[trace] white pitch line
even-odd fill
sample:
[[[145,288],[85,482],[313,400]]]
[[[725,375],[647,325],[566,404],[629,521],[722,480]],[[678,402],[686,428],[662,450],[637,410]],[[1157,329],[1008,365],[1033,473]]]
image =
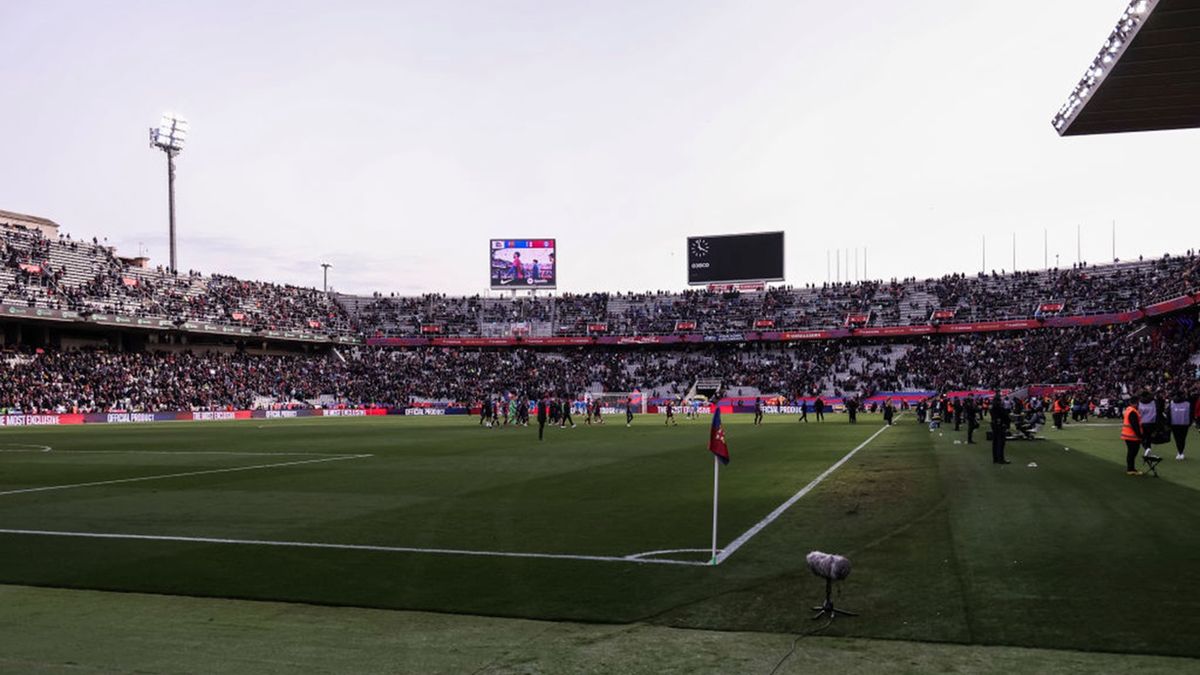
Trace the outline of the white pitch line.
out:
[[[9,453],[43,453],[52,451],[52,446],[33,444],[7,443],[0,443],[0,452]]]
[[[657,550],[634,554],[629,555],[624,557],[630,560],[638,560],[644,558],[652,558],[661,555],[680,553],[707,553],[711,554],[711,549],[707,548],[681,548],[677,549],[671,549]],[[698,563],[707,565],[711,563]]]
[[[800,499],[807,494],[848,461],[859,451],[890,427],[883,426],[862,443],[849,452],[756,524],[734,540],[717,555],[715,562],[719,565],[736,551],[778,518]]]
[[[0,492],[0,496],[88,487],[165,479],[212,474],[227,473],[326,462],[365,458],[374,456],[369,454],[356,454],[305,460],[247,466],[194,471],[119,479],[71,484],[19,489]]]
[[[694,566],[709,566],[709,562],[702,562],[656,559],[647,559],[613,556],[491,551],[373,545],[220,538],[159,535],[151,535],[14,529],[2,528],[0,534],[86,538],[113,540],[133,540],[259,546],[323,549],[401,553],[435,554],[486,557],[520,558],[617,562],[641,564],[660,564]]]

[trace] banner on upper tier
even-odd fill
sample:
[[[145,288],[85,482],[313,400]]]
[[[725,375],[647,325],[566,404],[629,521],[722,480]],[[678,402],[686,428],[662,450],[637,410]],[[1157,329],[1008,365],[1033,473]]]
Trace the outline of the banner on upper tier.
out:
[[[1156,316],[1189,307],[1196,304],[1196,299],[1191,296],[1183,296],[1161,302],[1152,304],[1145,308],[1146,316]]]
[[[329,335],[303,330],[256,329],[247,326],[218,324],[209,322],[160,318],[135,317],[106,313],[82,313],[75,311],[0,304],[0,317],[71,323],[78,323],[125,328],[178,331],[211,334],[250,339],[271,339],[326,343],[357,344],[363,342],[358,336],[342,335]]]
[[[937,329],[933,326],[927,325],[914,325],[912,326],[863,327],[855,330],[853,334],[856,336],[869,337],[905,336],[918,335],[925,335],[934,333]]]
[[[937,333],[958,333],[985,332],[1035,329],[1041,327],[1041,321],[1036,319],[981,322],[958,324],[945,324],[938,327]]]

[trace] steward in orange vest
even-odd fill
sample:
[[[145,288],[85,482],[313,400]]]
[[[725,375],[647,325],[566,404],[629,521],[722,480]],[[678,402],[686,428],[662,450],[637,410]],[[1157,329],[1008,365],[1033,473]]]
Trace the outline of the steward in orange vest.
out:
[[[1125,442],[1127,450],[1127,475],[1143,475],[1136,469],[1135,462],[1141,443],[1143,431],[1137,407],[1131,399],[1127,405],[1123,414],[1123,422],[1121,434],[1121,439]]]
[[[1052,415],[1054,427],[1061,431],[1063,427],[1067,413],[1067,409],[1061,396],[1054,399],[1052,406]]]

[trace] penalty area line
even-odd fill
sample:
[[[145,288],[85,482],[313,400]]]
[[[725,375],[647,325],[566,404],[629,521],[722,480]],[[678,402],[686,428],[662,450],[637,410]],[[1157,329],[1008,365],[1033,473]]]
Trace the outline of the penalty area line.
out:
[[[492,551],[355,544],[264,540],[209,537],[82,532],[0,528],[0,534],[100,539],[192,543],[339,550],[396,553],[432,554],[465,556],[614,562],[692,566],[707,566],[711,563],[705,562],[613,556]]]
[[[847,462],[857,453],[890,427],[883,426],[868,438],[811,481],[756,524],[736,538],[726,547],[719,552],[714,563],[719,565],[731,556],[735,552],[777,519],[800,499],[806,495]]]
[[[46,486],[0,491],[0,496],[70,489],[165,479],[214,474],[228,473],[320,463],[372,457],[371,453],[320,458],[238,467],[233,467],[164,474],[71,484]]]

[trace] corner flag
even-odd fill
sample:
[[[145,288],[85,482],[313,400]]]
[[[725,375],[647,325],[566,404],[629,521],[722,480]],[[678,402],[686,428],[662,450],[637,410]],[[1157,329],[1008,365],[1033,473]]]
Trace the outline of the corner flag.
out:
[[[721,422],[720,409],[718,405],[713,416],[712,425],[710,433],[709,450],[721,463],[726,465],[730,462],[730,457],[727,445],[725,439],[725,433]]]

